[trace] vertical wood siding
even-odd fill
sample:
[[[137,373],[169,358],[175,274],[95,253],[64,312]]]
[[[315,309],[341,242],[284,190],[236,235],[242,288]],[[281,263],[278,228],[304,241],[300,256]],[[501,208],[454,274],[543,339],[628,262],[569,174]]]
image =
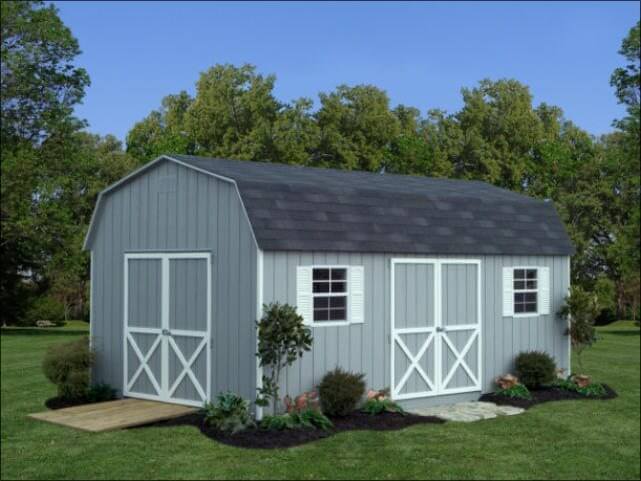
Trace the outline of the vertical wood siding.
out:
[[[514,356],[523,350],[542,350],[551,354],[559,366],[568,369],[568,338],[565,334],[566,324],[556,316],[569,287],[569,263],[566,256],[428,256],[438,258],[481,259],[482,307],[482,389],[485,393],[494,389],[493,378],[512,369]],[[313,253],[289,252],[264,252],[263,301],[296,304],[296,266],[301,265],[343,264],[364,265],[365,285],[365,324],[313,328],[314,342],[313,349],[283,374],[282,394],[296,395],[317,385],[327,371],[337,366],[353,371],[365,372],[369,387],[379,389],[390,385],[390,258],[395,257],[411,257],[391,254]],[[550,315],[522,318],[502,317],[502,266],[546,266],[550,268]],[[470,279],[464,272],[471,266],[448,266],[443,278],[444,301],[444,315],[452,322],[463,322],[472,314],[476,293],[475,281],[467,285],[460,279]],[[422,289],[429,285],[424,272],[411,268],[406,270],[408,290]],[[446,297],[449,284],[452,291],[467,293],[463,299]],[[468,395],[445,396],[451,401],[471,397]],[[453,381],[451,388],[464,382],[463,378]],[[426,294],[425,300],[429,303],[431,294]],[[424,399],[407,404],[420,404]],[[476,352],[470,352],[469,357],[475,356]],[[409,309],[407,305],[396,309]],[[431,321],[431,312],[426,317]],[[410,307],[416,309],[426,305]]]
[[[235,187],[231,184],[167,161],[161,163],[105,196],[92,246],[93,256],[92,302],[93,316],[92,336],[98,358],[93,375],[94,382],[106,382],[120,390],[123,385],[123,255],[129,251],[179,250],[183,251],[206,250],[212,252],[212,365],[211,370],[212,396],[229,389],[251,399],[255,398],[256,372],[255,361],[256,271],[257,248]],[[171,282],[185,287],[173,291],[170,303],[176,309],[169,314],[171,320],[182,314],[190,317],[189,322],[198,323],[203,317],[190,302],[190,290],[199,288],[192,283],[203,281],[203,272],[186,272],[188,264],[173,270]],[[130,285],[131,295],[144,296],[146,287]],[[141,325],[154,321],[142,317]]]

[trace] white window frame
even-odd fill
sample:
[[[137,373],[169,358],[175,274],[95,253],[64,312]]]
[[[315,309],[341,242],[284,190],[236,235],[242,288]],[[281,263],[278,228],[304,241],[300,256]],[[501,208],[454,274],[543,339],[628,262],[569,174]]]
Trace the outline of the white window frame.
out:
[[[512,308],[513,312],[512,317],[517,318],[535,317],[540,316],[541,297],[540,282],[540,268],[537,266],[517,266],[512,268]],[[515,275],[515,270],[536,270],[536,275],[537,289],[514,289]],[[515,295],[518,293],[532,293],[533,292],[537,294],[536,306],[536,311],[517,313],[515,308],[516,304]],[[527,273],[526,278],[527,280]]]
[[[307,325],[314,327],[320,327],[343,326],[351,324],[350,319],[350,291],[350,265],[311,265],[311,286],[312,290],[311,294],[312,298],[312,317],[311,322]],[[329,292],[325,293],[314,293],[313,288],[314,278],[313,280],[314,269],[345,269],[346,275],[345,277],[346,291],[339,293],[333,293]],[[330,320],[326,321],[314,321],[314,299],[317,297],[346,297],[346,303],[345,308],[346,320],[334,321]]]

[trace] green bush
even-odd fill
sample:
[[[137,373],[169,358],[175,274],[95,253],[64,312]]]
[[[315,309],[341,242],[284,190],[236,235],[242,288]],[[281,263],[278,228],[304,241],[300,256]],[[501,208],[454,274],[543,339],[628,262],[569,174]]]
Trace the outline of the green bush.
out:
[[[365,389],[364,374],[358,373],[350,373],[336,367],[336,369],[327,373],[323,378],[319,386],[319,392],[322,411],[326,414],[332,416],[345,416],[355,410],[365,393]]]
[[[317,429],[329,430],[334,426],[329,419],[323,414],[317,410],[313,409],[306,409],[299,412],[294,412],[281,415],[269,416],[264,417],[260,424],[260,429],[271,430],[300,429],[304,428],[311,429]]]
[[[50,296],[37,297],[27,310],[21,323],[22,325],[35,326],[38,321],[49,321],[55,326],[62,326],[65,322],[65,311],[64,306],[61,302]]]
[[[249,428],[255,427],[255,424],[249,412],[249,402],[241,397],[231,392],[226,392],[218,395],[216,404],[206,403],[204,407],[205,422],[218,430],[234,434]]]
[[[536,389],[548,384],[553,383],[556,378],[556,365],[551,356],[543,352],[532,351],[520,353],[515,360],[515,370],[520,382],[530,389]]]
[[[44,375],[57,386],[59,396],[68,399],[80,399],[85,398],[89,387],[90,369],[94,361],[94,355],[90,350],[88,336],[73,341],[52,346],[45,354],[42,365]]]
[[[92,403],[103,402],[112,400],[116,398],[117,390],[108,384],[102,383],[90,385],[86,393],[86,399],[88,403]]]
[[[526,386],[522,384],[516,384],[509,388],[496,390],[496,394],[498,395],[511,398],[522,399],[530,400],[532,397],[530,392]]]
[[[375,398],[367,400],[363,406],[361,410],[365,413],[372,415],[378,415],[384,412],[398,413],[404,415],[406,414],[402,407],[390,399],[388,398],[379,399]]]

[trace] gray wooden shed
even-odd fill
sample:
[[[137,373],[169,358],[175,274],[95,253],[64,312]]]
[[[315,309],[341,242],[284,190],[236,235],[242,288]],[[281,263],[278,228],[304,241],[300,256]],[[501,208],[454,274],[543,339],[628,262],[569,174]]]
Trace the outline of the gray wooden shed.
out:
[[[493,389],[493,378],[512,369],[514,356],[524,350],[541,350],[552,354],[559,366],[569,371],[570,347],[565,325],[556,315],[569,288],[571,244],[553,205],[480,182],[345,171],[175,155],[157,158],[100,193],[84,246],[91,251],[91,339],[98,356],[93,381],[110,383],[126,396],[200,406],[221,391],[232,390],[253,401],[262,373],[257,364],[255,322],[264,303],[278,302],[294,304],[313,330],[314,348],[282,375],[282,393],[296,395],[315,386],[326,372],[336,366],[365,373],[369,388],[391,388],[392,396],[407,406],[469,400]]]

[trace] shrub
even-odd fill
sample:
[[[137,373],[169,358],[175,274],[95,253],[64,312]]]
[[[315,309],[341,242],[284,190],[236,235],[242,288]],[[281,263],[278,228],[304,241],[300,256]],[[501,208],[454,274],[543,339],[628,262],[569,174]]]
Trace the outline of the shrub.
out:
[[[530,392],[527,387],[522,384],[516,384],[511,387],[497,390],[496,394],[501,396],[520,399],[525,399],[530,400],[532,397]]]
[[[45,354],[42,365],[44,375],[58,387],[58,395],[66,399],[80,399],[86,396],[89,386],[90,369],[94,360],[94,356],[89,347],[89,341],[87,336],[73,341],[52,346]]]
[[[267,373],[262,376],[263,387],[259,389],[256,404],[262,406],[268,405],[271,399],[275,412],[278,412],[279,394],[279,382],[280,374],[283,368],[292,364],[306,352],[310,350],[313,341],[311,330],[305,325],[302,317],[296,312],[296,308],[287,304],[276,303],[263,306],[264,312],[263,317],[257,322],[258,348],[257,354],[260,366],[265,368]]]
[[[327,417],[319,411],[314,409],[306,409],[299,412],[294,412],[281,415],[265,416],[260,424],[260,429],[271,430],[300,429],[304,428],[311,429],[318,429],[329,430],[334,426]]]
[[[35,326],[40,321],[49,321],[55,326],[62,326],[65,322],[65,311],[64,306],[61,302],[51,296],[37,297],[26,312],[22,324],[25,325]]]
[[[108,384],[102,383],[98,383],[100,384],[95,384],[89,387],[86,393],[86,400],[90,403],[103,402],[112,400],[116,398],[117,390]]]
[[[544,385],[553,383],[556,378],[556,365],[551,356],[543,352],[532,351],[520,353],[515,360],[515,367],[516,373],[521,383],[530,389],[537,389]]]
[[[358,374],[346,372],[339,368],[327,373],[323,378],[320,384],[319,389],[321,408],[324,413],[331,416],[345,416],[355,409],[365,393],[365,389],[364,374],[358,373]]]
[[[241,397],[231,392],[226,392],[218,394],[216,404],[206,402],[204,408],[204,417],[206,423],[221,431],[228,432],[233,434],[255,426],[255,424],[249,412],[249,402]]]

